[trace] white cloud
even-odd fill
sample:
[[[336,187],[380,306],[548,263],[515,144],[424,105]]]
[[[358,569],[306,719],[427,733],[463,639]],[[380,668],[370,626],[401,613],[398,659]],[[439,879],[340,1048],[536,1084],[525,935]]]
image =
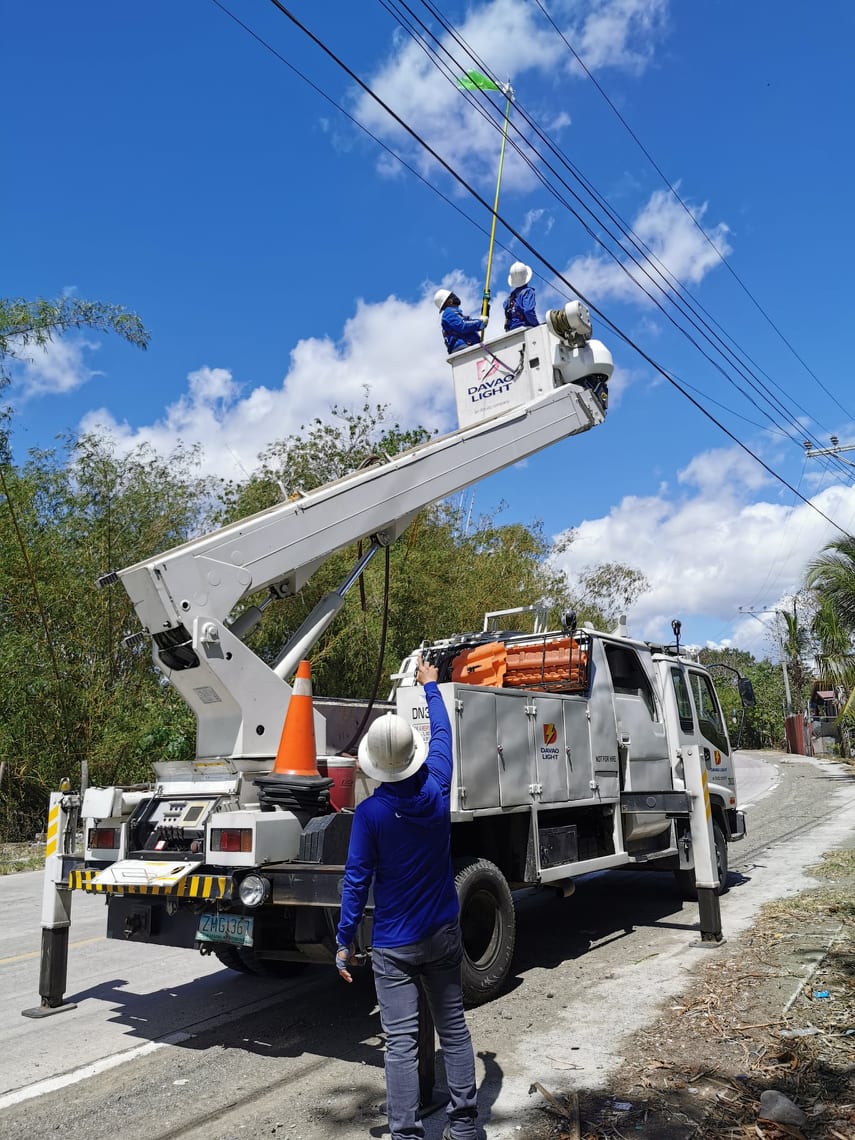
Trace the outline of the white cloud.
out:
[[[794,507],[768,500],[750,501],[771,480],[737,449],[713,451],[697,456],[678,475],[678,490],[662,487],[655,497],[625,496],[605,517],[587,520],[575,529],[575,541],[555,560],[573,582],[586,566],[615,560],[642,570],[652,586],[629,610],[630,633],[655,640],[670,639],[670,621],[676,616],[684,620],[683,639],[690,640],[710,636],[718,643],[727,637],[735,644],[769,652],[758,620],[739,615],[739,606],[767,605],[799,588],[807,561],[838,532],[810,506],[800,503]],[[812,502],[836,523],[851,529],[855,514],[855,486],[833,486],[816,496]],[[692,632],[691,614],[697,619],[694,639]],[[718,626],[714,635],[701,627]]]
[[[664,31],[667,13],[667,3],[653,3],[648,0],[615,0],[615,2],[586,5],[587,13],[581,28],[581,35],[574,47],[590,71],[611,66],[639,75],[651,60],[655,44]]]
[[[505,101],[497,94],[474,93],[470,100],[455,84],[454,77],[469,70],[484,67],[501,82],[508,78],[516,85],[518,96],[533,118],[545,119],[533,99],[523,96],[527,76],[542,76],[549,80],[582,73],[566,46],[536,6],[513,0],[493,0],[471,6],[457,29],[461,40],[469,45],[478,63],[450,36],[441,37],[449,56],[438,50],[450,77],[439,71],[420,45],[404,34],[396,35],[389,58],[368,82],[377,95],[462,175],[485,188],[495,179],[498,131]],[[664,30],[667,0],[595,0],[585,5],[565,2],[551,5],[554,20],[591,70],[609,66],[638,73],[644,68]],[[426,151],[368,95],[360,92],[354,99],[354,116],[377,136],[393,145],[424,174],[436,166]],[[532,186],[535,177],[511,147],[506,157],[504,184],[507,188]],[[550,129],[559,130],[570,122],[567,111],[549,116]],[[481,113],[493,105],[492,122]],[[514,128],[509,139],[523,145]],[[511,118],[515,128],[522,125],[518,116]]]
[[[583,295],[596,296],[599,302],[607,297],[649,304],[641,289],[661,298],[658,286],[668,288],[668,275],[685,285],[696,285],[730,253],[727,224],[704,226],[703,220],[708,208],[706,203],[690,208],[694,217],[708,235],[707,239],[680,203],[668,191],[655,191],[632,223],[631,229],[650,251],[651,257],[643,257],[633,250],[641,266],[625,257],[620,263],[603,253],[582,255],[570,262],[564,275]]]
[[[64,394],[76,390],[98,373],[88,368],[84,361],[85,350],[97,350],[97,343],[79,338],[56,338],[43,345],[31,344],[16,350],[21,354],[13,369],[13,377],[17,399],[24,400],[35,396]]]
[[[411,304],[393,296],[375,304],[359,300],[338,341],[328,337],[307,338],[294,346],[287,371],[279,388],[260,385],[247,391],[227,369],[206,366],[188,374],[186,391],[166,409],[164,416],[153,424],[136,427],[118,422],[106,407],[86,414],[80,430],[107,432],[125,449],[146,441],[162,453],[168,453],[179,439],[188,444],[201,443],[204,454],[202,469],[213,474],[240,477],[253,468],[258,455],[267,445],[296,431],[317,416],[326,418],[332,403],[353,408],[361,405],[368,387],[370,402],[389,406],[390,415],[406,425],[420,425],[445,431],[455,426],[453,389],[439,330],[439,318],[432,299],[437,283],[425,283],[423,297]],[[475,305],[481,287],[458,271],[442,282]]]

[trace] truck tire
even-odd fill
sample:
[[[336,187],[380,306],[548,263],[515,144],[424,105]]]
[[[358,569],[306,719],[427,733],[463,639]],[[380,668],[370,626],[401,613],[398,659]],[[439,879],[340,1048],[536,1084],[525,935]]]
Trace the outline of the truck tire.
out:
[[[718,877],[718,888],[717,893],[720,895],[726,892],[729,873],[728,862],[728,844],[724,833],[718,823],[713,822],[713,831]],[[697,900],[697,890],[694,870],[676,870],[675,877],[679,892],[684,899],[691,900]]]
[[[222,965],[232,970],[246,974],[252,973],[252,970],[244,963],[236,946],[223,943],[214,945],[212,949],[214,954]]]
[[[455,883],[460,906],[460,920],[463,946],[462,985],[464,1005],[474,1007],[490,1000],[498,994],[509,973],[515,942],[515,911],[510,889],[503,875],[494,864],[484,859],[466,858],[455,862]]]

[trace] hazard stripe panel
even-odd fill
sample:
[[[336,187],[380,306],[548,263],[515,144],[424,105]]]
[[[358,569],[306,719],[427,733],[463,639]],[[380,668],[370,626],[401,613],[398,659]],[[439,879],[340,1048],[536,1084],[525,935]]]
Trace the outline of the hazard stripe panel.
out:
[[[97,869],[71,870],[68,879],[68,889],[76,889],[91,893],[98,893],[119,895],[176,896],[215,900],[227,900],[232,898],[232,881],[230,876],[190,876],[172,885],[167,886],[151,885],[126,885],[100,884],[95,881],[100,873]]]
[[[57,844],[57,836],[59,825],[59,814],[60,808],[58,803],[50,809],[46,837],[45,857],[47,858],[56,852]]]

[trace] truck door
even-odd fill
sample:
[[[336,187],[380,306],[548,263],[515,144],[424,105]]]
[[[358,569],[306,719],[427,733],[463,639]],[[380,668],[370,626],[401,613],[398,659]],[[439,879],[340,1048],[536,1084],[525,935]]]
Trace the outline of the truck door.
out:
[[[708,780],[727,785],[732,781],[731,751],[724,720],[713,684],[708,675],[689,669],[688,677],[697,717],[701,753],[708,773]]]
[[[664,720],[649,677],[635,649],[630,646],[606,642],[604,646],[614,694],[614,709],[618,740],[621,745],[621,765],[622,787],[628,791],[660,791],[672,788],[671,771]]]
[[[456,730],[458,786],[466,791],[461,796],[461,807],[467,810],[498,806],[499,798],[498,730],[495,695],[457,685],[455,689],[456,705]]]
[[[541,788],[539,799],[541,803],[564,802],[569,799],[569,765],[572,761],[571,745],[565,734],[564,701],[560,698],[538,696],[533,702],[536,709],[536,716],[532,718],[532,727],[534,734],[534,751],[537,773],[537,783]]]
[[[459,684],[455,689],[457,704],[457,765],[459,786],[466,789],[461,806],[467,810],[526,805],[531,803],[530,786],[535,780],[526,709],[528,699],[525,693],[486,691]]]

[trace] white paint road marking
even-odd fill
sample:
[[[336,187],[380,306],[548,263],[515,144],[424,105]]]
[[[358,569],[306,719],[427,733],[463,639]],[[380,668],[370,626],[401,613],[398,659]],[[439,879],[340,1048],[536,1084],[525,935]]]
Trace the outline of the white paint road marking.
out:
[[[218,1014],[189,1026],[187,1030],[177,1032],[120,1053],[97,1060],[74,1070],[15,1089],[0,1097],[0,1110],[72,1085],[154,1052],[166,1046],[179,1045],[209,1028],[209,1023],[219,1026],[224,1025],[270,1006],[270,994],[256,1001],[242,1005],[224,1014]],[[323,984],[324,980],[320,975],[303,986],[305,993]]]
[[[176,1045],[191,1038],[194,1034],[181,1032],[158,1041],[150,1042],[114,1056],[107,1057],[67,1073],[25,1086],[0,1097],[0,1110],[58,1090],[92,1077],[148,1054],[152,1053],[167,1045]]]

